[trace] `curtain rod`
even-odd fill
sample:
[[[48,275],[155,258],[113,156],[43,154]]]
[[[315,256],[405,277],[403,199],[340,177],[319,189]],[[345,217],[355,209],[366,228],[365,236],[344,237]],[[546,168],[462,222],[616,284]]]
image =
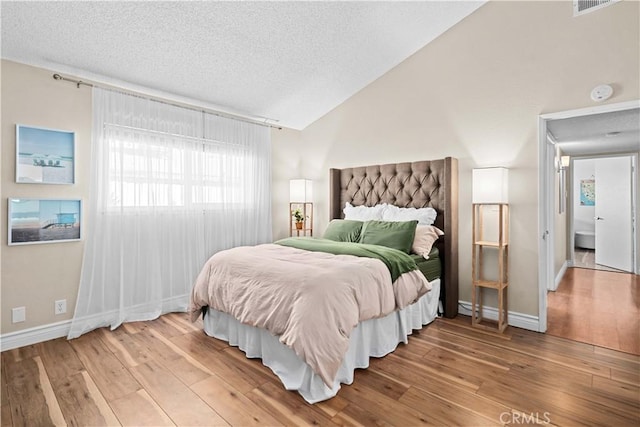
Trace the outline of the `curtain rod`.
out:
[[[168,132],[160,131],[149,129],[141,128],[132,126],[122,125],[111,123],[104,123],[103,128],[111,127],[116,128],[123,129],[131,131],[160,135],[181,139],[193,141],[200,143],[206,142],[206,143],[214,145],[222,145],[224,144],[217,140],[201,137],[197,137],[172,133]],[[240,146],[236,143],[226,143],[224,145],[231,145]]]
[[[117,91],[126,94],[134,95],[146,99],[177,107],[183,108],[195,111],[207,113],[222,117],[236,120],[248,123],[280,130],[282,130],[282,126],[273,125],[265,122],[268,120],[274,120],[266,118],[264,123],[241,116],[214,110],[210,110],[202,108],[195,108],[152,97],[144,96],[134,92],[130,92],[118,88]],[[114,90],[111,88],[102,86],[97,84],[85,82],[81,80],[77,80],[65,77],[55,72],[52,77],[56,80],[65,81],[74,83],[78,89],[82,85],[89,87],[96,87],[109,90]]]

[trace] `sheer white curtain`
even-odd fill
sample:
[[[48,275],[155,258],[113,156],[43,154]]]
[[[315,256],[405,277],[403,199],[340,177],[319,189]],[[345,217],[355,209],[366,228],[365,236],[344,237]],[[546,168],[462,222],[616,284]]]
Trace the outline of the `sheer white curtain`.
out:
[[[270,171],[270,132],[268,128],[102,89],[93,88],[93,116],[91,196],[85,217],[86,241],[78,298],[69,338],[73,338],[98,327],[109,326],[113,329],[127,321],[151,320],[166,312],[186,310],[192,285],[204,262],[217,251],[236,246],[271,242]]]

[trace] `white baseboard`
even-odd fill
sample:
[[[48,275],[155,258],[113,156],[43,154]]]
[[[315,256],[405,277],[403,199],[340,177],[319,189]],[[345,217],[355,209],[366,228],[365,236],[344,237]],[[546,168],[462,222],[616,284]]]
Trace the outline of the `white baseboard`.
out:
[[[556,291],[566,271],[569,266],[568,261],[565,261],[561,267],[556,277],[555,276],[555,281],[553,287],[547,290]]]
[[[8,333],[0,336],[0,350],[2,351],[9,350],[46,341],[62,337],[66,337],[69,332],[71,325],[71,320],[68,320],[59,322]]]
[[[35,327],[23,330],[5,334],[0,337],[0,351],[9,350],[46,341],[62,337],[66,337],[69,333],[71,325],[71,320],[67,320],[61,322]],[[539,320],[537,316],[530,315],[509,311],[508,324],[512,326],[534,331],[539,331],[538,326]],[[487,319],[498,320],[498,313],[496,308],[484,306],[483,313]],[[460,314],[471,316],[471,302],[459,301],[460,310]]]
[[[5,334],[0,336],[0,350],[5,351],[54,339],[68,336],[71,330],[72,319],[59,322],[35,327]],[[125,321],[142,321],[154,319],[161,315],[169,312],[178,311],[186,312],[189,295],[185,294],[168,298],[163,300],[161,309],[150,309],[147,313],[143,310],[143,315],[138,318],[130,318]],[[117,318],[118,311],[114,310],[109,311],[76,318],[80,328],[84,325],[86,329],[77,332],[77,336],[99,327],[105,327],[111,325]],[[137,305],[132,308],[140,310],[146,306],[142,305]]]
[[[537,332],[539,331],[539,318],[536,316],[510,311],[508,313],[508,325]],[[483,306],[483,314],[485,318],[497,321],[498,319],[498,310],[493,307]],[[459,313],[464,315],[471,316],[471,303],[466,301],[459,301]]]

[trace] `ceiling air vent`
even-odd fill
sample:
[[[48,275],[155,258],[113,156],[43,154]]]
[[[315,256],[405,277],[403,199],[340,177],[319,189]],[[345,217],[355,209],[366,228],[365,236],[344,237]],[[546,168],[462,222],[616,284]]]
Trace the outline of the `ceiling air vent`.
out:
[[[608,6],[621,0],[573,0],[573,12],[574,17],[597,10],[601,9]]]

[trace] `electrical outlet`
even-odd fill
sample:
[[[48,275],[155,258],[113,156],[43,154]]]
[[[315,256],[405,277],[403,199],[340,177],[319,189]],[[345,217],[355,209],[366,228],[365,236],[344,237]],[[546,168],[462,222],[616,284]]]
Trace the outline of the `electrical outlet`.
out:
[[[59,300],[55,301],[54,311],[55,315],[63,314],[66,313],[67,309],[66,304],[66,299],[62,299],[64,300]]]
[[[26,309],[27,308],[23,307],[12,308],[12,323],[16,323],[23,322],[26,320]]]

